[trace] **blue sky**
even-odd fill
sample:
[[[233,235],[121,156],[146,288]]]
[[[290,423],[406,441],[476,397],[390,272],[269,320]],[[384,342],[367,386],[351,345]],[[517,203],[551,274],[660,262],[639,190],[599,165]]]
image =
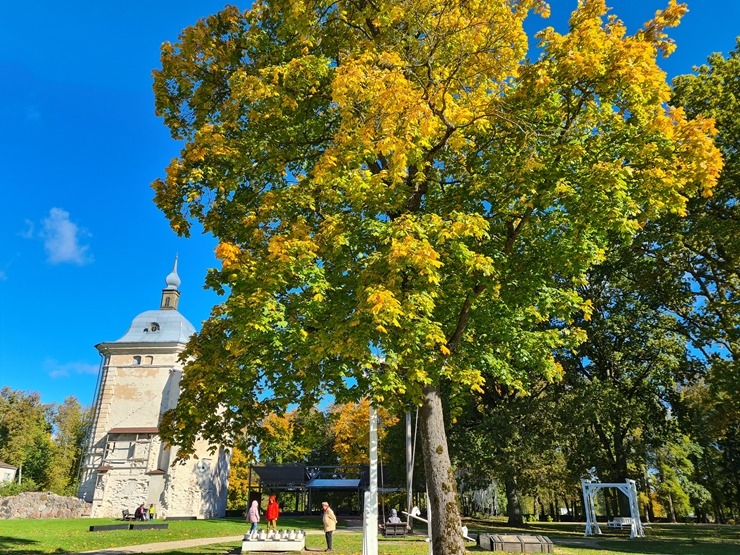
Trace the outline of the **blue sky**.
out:
[[[219,298],[202,287],[206,269],[215,265],[213,239],[196,233],[189,239],[177,238],[153,203],[150,184],[180,149],[154,112],[150,73],[158,66],[160,43],[176,40],[181,29],[225,5],[215,0],[131,0],[123,4],[85,0],[56,1],[40,0],[33,2],[0,2],[0,183],[3,199],[0,226],[0,386],[40,392],[44,402],[59,402],[73,394],[85,405],[92,402],[100,358],[93,345],[121,338],[138,312],[157,308],[165,279],[178,253],[181,290],[180,311],[198,328]],[[671,77],[691,71],[692,66],[704,63],[710,52],[730,52],[740,31],[740,0],[689,0],[690,13],[673,33],[679,49],[662,64]],[[610,0],[615,11],[633,31],[668,0]],[[553,0],[550,23],[561,29],[576,0]],[[536,17],[528,27],[538,28],[545,24]]]

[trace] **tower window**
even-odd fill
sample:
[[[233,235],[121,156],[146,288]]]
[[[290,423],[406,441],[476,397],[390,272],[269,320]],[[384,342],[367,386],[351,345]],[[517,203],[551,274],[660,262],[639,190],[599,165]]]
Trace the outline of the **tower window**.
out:
[[[136,365],[140,365],[141,363],[141,356],[134,356],[132,362],[132,364]]]
[[[149,365],[153,364],[153,356],[145,356],[144,359],[144,364]]]

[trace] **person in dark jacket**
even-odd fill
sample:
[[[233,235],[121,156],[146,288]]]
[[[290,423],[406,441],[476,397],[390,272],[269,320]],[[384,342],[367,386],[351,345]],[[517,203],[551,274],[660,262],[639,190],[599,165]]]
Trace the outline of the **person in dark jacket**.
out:
[[[135,520],[145,520],[147,517],[147,510],[144,503],[141,504],[141,505],[137,507],[134,513]]]

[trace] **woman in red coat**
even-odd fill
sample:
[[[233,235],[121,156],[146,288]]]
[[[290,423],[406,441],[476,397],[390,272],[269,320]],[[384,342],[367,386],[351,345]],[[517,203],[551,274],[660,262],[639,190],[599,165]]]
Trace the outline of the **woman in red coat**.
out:
[[[266,511],[267,531],[269,532],[271,525],[274,531],[277,532],[277,521],[279,514],[279,506],[276,500],[275,495],[270,495]]]

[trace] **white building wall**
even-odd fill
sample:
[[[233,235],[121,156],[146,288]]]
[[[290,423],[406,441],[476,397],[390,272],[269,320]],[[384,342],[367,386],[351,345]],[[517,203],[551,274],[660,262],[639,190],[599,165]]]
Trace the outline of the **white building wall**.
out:
[[[17,469],[13,468],[0,468],[0,483],[12,481],[14,479]]]
[[[179,385],[182,374],[182,366],[178,358],[185,344],[161,345],[109,343],[98,346],[105,357],[103,366],[92,447],[88,454],[80,495],[92,503],[92,517],[120,517],[124,509],[132,511],[141,503],[157,505],[157,518],[172,516],[195,516],[201,518],[222,517],[225,513],[229,458],[222,449],[210,455],[206,442],[200,442],[196,449],[196,457],[183,464],[173,464],[177,450],[166,448],[157,434],[139,434],[142,444],[132,441],[127,451],[126,444],[130,434],[113,435],[110,431],[140,429],[152,431],[158,428],[162,414],[175,406],[179,397]],[[121,438],[114,447],[111,438]]]

